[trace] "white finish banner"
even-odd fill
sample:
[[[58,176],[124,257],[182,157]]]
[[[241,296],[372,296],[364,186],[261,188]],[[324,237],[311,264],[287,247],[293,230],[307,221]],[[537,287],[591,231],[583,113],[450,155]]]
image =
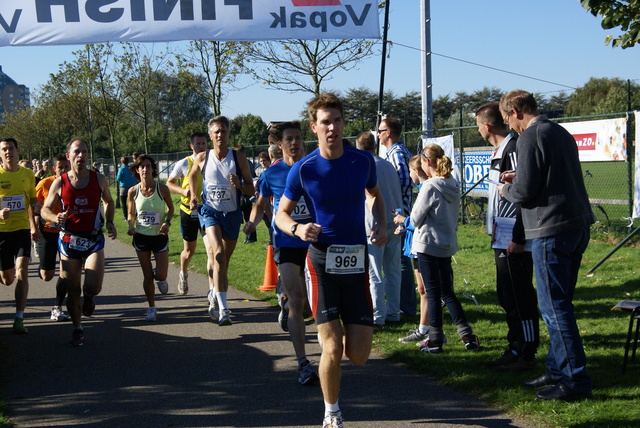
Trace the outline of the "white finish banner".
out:
[[[619,118],[617,119],[610,119],[581,122],[558,123],[573,135],[577,143],[581,162],[600,161],[627,161],[627,143],[626,139],[627,129],[627,118]]]
[[[0,46],[77,44],[126,41],[135,42],[158,42],[199,39],[229,41],[300,39],[355,39],[380,37],[378,1],[364,0],[0,0]]]
[[[635,170],[634,199],[633,218],[640,218],[640,148],[638,142],[638,137],[640,134],[640,112],[635,110],[635,133],[636,137],[635,148]]]

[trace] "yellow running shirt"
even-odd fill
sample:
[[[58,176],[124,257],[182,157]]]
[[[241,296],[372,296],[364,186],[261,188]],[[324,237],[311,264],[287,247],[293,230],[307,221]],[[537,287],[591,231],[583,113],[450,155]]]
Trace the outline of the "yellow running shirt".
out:
[[[10,232],[19,230],[30,229],[28,209],[31,199],[36,198],[35,183],[35,179],[33,170],[20,166],[17,172],[11,172],[5,171],[0,165],[0,193],[1,209],[10,208],[11,211],[9,217],[5,220],[0,220],[0,232]]]

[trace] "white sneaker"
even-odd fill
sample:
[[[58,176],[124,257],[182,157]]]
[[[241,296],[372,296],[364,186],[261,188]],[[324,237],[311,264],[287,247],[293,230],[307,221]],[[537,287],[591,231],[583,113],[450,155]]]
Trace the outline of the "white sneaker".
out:
[[[340,411],[336,413],[330,413],[324,417],[323,424],[323,428],[343,428],[343,419]]]
[[[212,320],[217,321],[219,320],[219,316],[220,316],[217,298],[213,289],[210,289],[208,295],[209,308],[208,311],[210,316]]]
[[[168,288],[169,290],[168,283],[166,280],[161,280],[163,281],[157,281],[156,283],[159,291],[164,295],[168,293]]]
[[[37,242],[33,242],[33,253],[36,258],[40,259],[38,243]]]
[[[179,274],[178,291],[180,295],[185,295],[187,294],[189,289],[188,284],[188,274],[183,274],[181,271]]]
[[[232,320],[231,322],[230,315],[231,311],[227,309],[228,310],[224,310],[220,311],[220,317],[218,321],[218,325],[221,326],[228,326],[232,325]]]
[[[157,314],[157,308],[155,307],[149,307],[147,310],[145,318],[145,321],[151,322],[155,322],[157,318],[156,316]]]
[[[51,317],[50,315],[51,320],[56,321],[65,321],[69,319],[69,316],[64,312],[60,306],[54,306],[51,311]]]
[[[163,295],[168,293],[168,282],[165,280],[161,280],[163,281],[156,281],[156,286],[157,284],[158,289]],[[156,274],[156,268],[153,268],[152,270],[154,278],[155,278]]]

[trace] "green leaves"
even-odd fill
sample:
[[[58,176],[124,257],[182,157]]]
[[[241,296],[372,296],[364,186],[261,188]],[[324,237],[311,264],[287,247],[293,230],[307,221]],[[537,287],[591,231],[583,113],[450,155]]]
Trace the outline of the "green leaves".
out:
[[[626,1],[618,0],[580,0],[581,5],[593,15],[602,17],[601,25],[603,29],[612,29],[620,27],[622,34],[618,36],[608,35],[605,38],[605,44],[624,49],[632,47],[640,42],[640,0],[630,0]]]

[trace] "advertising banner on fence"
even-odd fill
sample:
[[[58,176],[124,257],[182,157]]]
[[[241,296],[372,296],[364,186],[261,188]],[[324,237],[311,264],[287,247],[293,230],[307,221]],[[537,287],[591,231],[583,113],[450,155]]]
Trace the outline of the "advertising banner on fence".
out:
[[[476,183],[480,181],[489,170],[491,156],[493,151],[490,149],[488,150],[470,150],[464,151],[464,181],[463,191],[467,190]],[[483,180],[469,193],[470,196],[483,197],[488,197],[488,183]],[[460,165],[459,152],[456,152],[455,157],[457,165]]]
[[[380,38],[378,2],[368,0],[147,0],[0,0],[0,46],[74,44],[126,41],[137,42],[155,42],[200,39],[233,41],[297,39],[331,39]]]
[[[581,122],[563,123],[558,123],[573,135],[577,143],[581,162],[602,161],[627,161],[627,144],[626,140],[627,128],[627,118],[620,118],[616,119],[610,119]]]
[[[640,218],[640,144],[638,144],[638,137],[640,134],[640,112],[635,110],[635,134],[636,138],[635,149],[635,170],[634,197],[634,201],[633,218]]]

